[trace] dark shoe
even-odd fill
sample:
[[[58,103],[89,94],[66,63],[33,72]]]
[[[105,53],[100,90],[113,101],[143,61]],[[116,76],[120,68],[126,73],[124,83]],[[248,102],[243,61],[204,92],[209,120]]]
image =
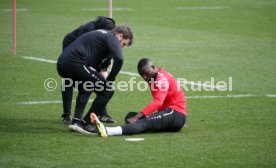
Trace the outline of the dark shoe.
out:
[[[67,117],[64,117],[62,121],[63,123],[64,124],[69,125],[71,123],[71,119],[70,116],[65,116]]]
[[[104,114],[106,115],[98,116],[98,118],[101,122],[108,123],[116,123],[116,120],[112,119],[108,114]]]
[[[95,128],[93,132],[89,132],[92,131],[92,127],[91,129],[88,125],[84,126],[83,125],[81,120],[77,119],[74,118],[69,126],[69,129],[72,131],[74,131],[85,134],[92,134],[96,133]]]
[[[63,113],[61,117],[63,118],[62,122],[67,125],[69,125],[72,121],[70,117],[70,114],[68,114],[64,113],[64,115]]]
[[[82,122],[83,128],[85,131],[92,133],[97,133],[97,131],[93,125],[91,124],[89,124]]]

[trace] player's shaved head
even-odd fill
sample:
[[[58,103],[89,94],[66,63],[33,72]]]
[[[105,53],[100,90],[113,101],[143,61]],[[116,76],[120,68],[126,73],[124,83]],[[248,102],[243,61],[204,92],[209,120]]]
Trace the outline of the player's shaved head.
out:
[[[147,58],[144,58],[140,59],[139,63],[138,61],[137,69],[140,74],[140,71],[145,67],[150,65],[148,64],[153,64],[151,60]]]
[[[157,73],[157,69],[154,65],[152,61],[148,58],[143,58],[138,62],[137,69],[138,71],[141,76],[147,81],[151,80],[150,79],[155,77]]]

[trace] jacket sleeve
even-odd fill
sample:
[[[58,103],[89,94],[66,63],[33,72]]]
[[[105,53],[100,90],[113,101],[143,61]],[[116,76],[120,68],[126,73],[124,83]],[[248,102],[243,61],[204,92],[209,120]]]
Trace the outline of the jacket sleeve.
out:
[[[109,38],[107,42],[107,44],[111,52],[111,54],[113,57],[113,65],[109,75],[107,78],[107,81],[115,81],[115,79],[121,68],[123,64],[123,59],[122,48],[120,47],[120,43],[117,39],[111,38]]]
[[[158,111],[159,108],[162,107],[163,104],[167,96],[169,85],[169,83],[166,77],[165,79],[157,81],[155,87],[150,87],[152,94],[153,98],[153,100],[144,108],[140,111],[146,116],[148,116],[152,113],[156,111]],[[155,89],[155,91],[154,91],[151,89]]]

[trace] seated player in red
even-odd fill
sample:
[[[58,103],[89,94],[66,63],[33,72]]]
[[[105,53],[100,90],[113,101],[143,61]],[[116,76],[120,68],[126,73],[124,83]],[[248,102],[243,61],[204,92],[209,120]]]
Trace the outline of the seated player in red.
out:
[[[143,79],[149,83],[149,85],[153,99],[149,104],[138,113],[132,112],[128,113],[125,119],[126,125],[114,127],[105,127],[100,121],[94,113],[91,113],[91,121],[96,127],[98,131],[99,136],[104,137],[116,135],[129,135],[142,133],[147,132],[177,132],[184,126],[186,119],[187,112],[186,111],[186,100],[184,94],[177,81],[172,75],[163,69],[157,67],[153,64],[151,60],[147,58],[144,58],[139,61],[137,68],[139,73]]]

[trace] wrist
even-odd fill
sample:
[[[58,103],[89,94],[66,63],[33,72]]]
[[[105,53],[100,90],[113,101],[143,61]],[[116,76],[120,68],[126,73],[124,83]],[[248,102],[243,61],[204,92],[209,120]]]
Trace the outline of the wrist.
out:
[[[141,112],[139,112],[136,116],[137,119],[143,118],[145,115]]]

